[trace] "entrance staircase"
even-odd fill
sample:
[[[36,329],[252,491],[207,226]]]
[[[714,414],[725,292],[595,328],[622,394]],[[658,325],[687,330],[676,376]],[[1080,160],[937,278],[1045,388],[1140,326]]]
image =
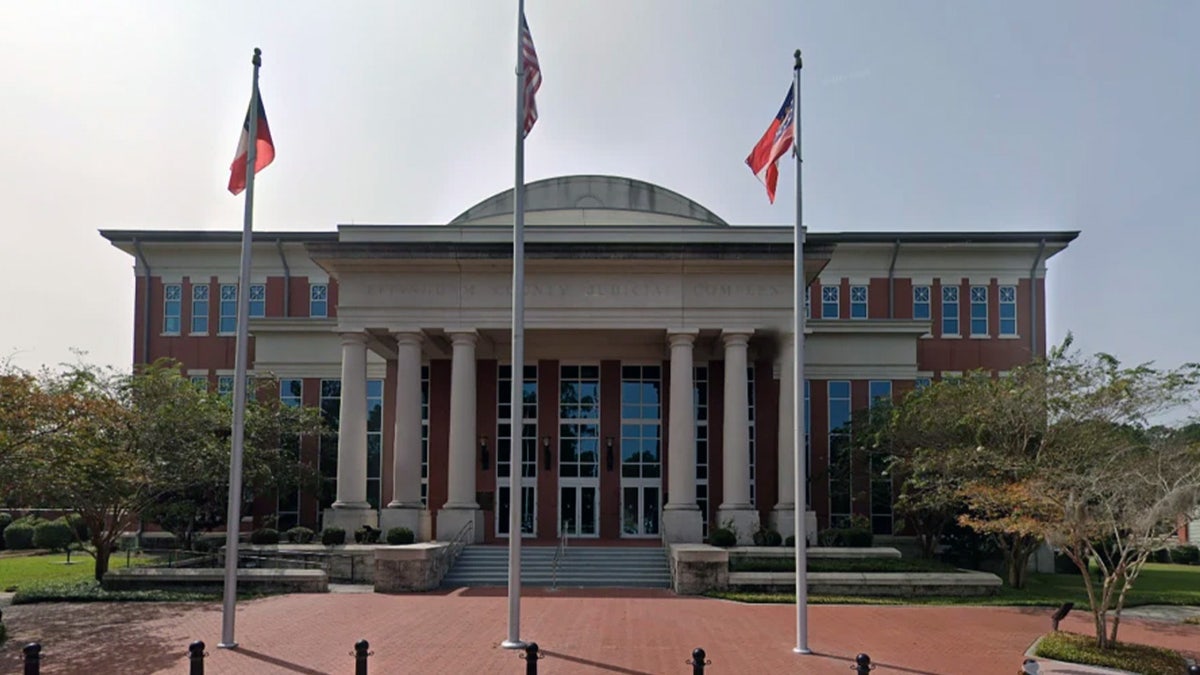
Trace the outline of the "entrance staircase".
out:
[[[630,547],[608,546],[569,547],[559,561],[555,580],[554,561],[556,546],[525,546],[521,550],[521,584],[528,586],[580,588],[585,587],[630,588],[670,588],[669,564],[664,550],[657,547]],[[442,585],[450,587],[469,586],[507,586],[508,546],[471,545],[464,548],[454,565],[444,578]]]

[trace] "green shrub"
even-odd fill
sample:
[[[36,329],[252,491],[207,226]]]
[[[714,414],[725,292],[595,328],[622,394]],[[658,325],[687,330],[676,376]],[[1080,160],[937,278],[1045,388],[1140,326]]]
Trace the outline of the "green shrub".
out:
[[[396,527],[388,530],[386,536],[386,540],[389,545],[404,545],[413,543],[415,540],[415,536],[411,529],[404,527]]]
[[[731,547],[736,545],[737,541],[736,536],[732,530],[725,528],[715,528],[710,532],[709,539],[709,543],[714,546],[723,547]]]
[[[304,544],[310,543],[315,538],[315,533],[309,528],[301,526],[290,528],[286,533],[287,541],[291,543]]]
[[[270,528],[261,528],[252,532],[250,538],[251,544],[256,545],[274,545],[279,543],[280,538],[277,530]]]
[[[34,526],[20,520],[18,520],[9,525],[3,532],[3,536],[5,543],[5,547],[10,550],[31,549],[35,547],[33,543],[35,530]]]
[[[82,517],[76,513],[72,513],[65,516],[66,521],[72,529],[74,538],[80,542],[87,542],[90,537],[90,532]]]
[[[819,542],[821,546],[830,547],[861,547],[868,548],[873,545],[873,534],[869,528],[850,527],[846,528],[832,528],[822,531],[819,536]]]
[[[1193,545],[1181,545],[1170,550],[1170,559],[1172,563],[1191,565],[1200,564],[1200,548]]]
[[[64,518],[52,521],[44,521],[34,527],[32,543],[34,548],[48,549],[52,551],[59,551],[66,550],[69,545],[74,542],[74,536],[70,526]]]
[[[321,540],[322,544],[328,546],[345,544],[346,534],[344,529],[337,527],[328,527],[321,532]]]
[[[784,542],[784,546],[789,547],[794,547],[796,543],[796,539],[794,535],[788,535]]]
[[[379,529],[364,524],[354,532],[354,538],[356,543],[367,544],[377,543],[382,533]]]
[[[767,530],[765,538],[765,545],[773,547],[781,546],[783,542],[783,538],[780,533],[774,530]]]
[[[1080,571],[1077,565],[1066,554],[1057,551],[1054,555],[1054,574],[1079,574]]]

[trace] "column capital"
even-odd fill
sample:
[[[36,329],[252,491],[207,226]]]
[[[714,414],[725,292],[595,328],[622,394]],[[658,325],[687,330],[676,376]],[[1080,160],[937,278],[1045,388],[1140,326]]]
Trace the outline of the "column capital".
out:
[[[365,332],[342,332],[340,335],[342,345],[350,345],[359,344],[366,345],[368,338]]]
[[[390,331],[390,335],[401,345],[421,345],[424,340],[424,335],[419,331]]]
[[[698,331],[681,331],[677,332],[668,332],[668,342],[671,347],[680,346],[692,346],[698,334]]]
[[[738,345],[746,345],[754,331],[751,329],[728,329],[722,331],[721,336],[723,343],[726,347]]]
[[[475,346],[478,341],[478,333],[473,329],[468,330],[448,332],[453,346]]]

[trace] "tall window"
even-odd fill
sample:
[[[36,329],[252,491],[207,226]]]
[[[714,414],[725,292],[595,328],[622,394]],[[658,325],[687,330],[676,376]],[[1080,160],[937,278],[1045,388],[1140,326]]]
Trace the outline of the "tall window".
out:
[[[892,479],[890,469],[890,457],[878,452],[871,454],[870,467],[870,507],[872,531],[876,534],[891,535],[893,528],[893,517],[892,504],[893,500]],[[890,403],[892,395],[892,382],[886,381],[869,381],[870,407]]]
[[[971,336],[984,336],[988,335],[988,286],[970,286],[970,300]]]
[[[182,286],[179,284],[165,284],[164,288],[163,334],[179,334],[181,327],[181,306]]]
[[[755,410],[755,369],[751,364],[747,369],[748,429],[749,477],[750,481],[749,490],[751,505],[756,505],[756,437]]]
[[[804,385],[804,407],[803,411],[804,419],[804,450],[806,454],[806,467],[805,484],[806,505],[811,508],[812,504],[811,473],[812,462],[811,443],[811,381],[805,378]]]
[[[210,288],[209,284],[198,284],[191,287],[192,294],[191,303],[191,333],[198,334],[204,334],[208,333],[209,315],[209,304]]]
[[[959,336],[959,286],[941,286],[942,304],[942,336]]]
[[[223,375],[218,377],[217,384],[217,393],[221,396],[232,396],[234,387],[234,376]]]
[[[1017,336],[1016,290],[1016,287],[1011,285],[999,286],[999,334],[1002,336]]]
[[[559,522],[565,531],[577,536],[598,536],[600,420],[601,409],[599,371],[599,366],[565,366],[560,367],[559,444]]]
[[[375,379],[368,379],[367,384],[367,499],[372,508],[379,509],[380,503],[383,426],[383,380]]]
[[[318,490],[319,510],[323,510],[330,507],[336,498],[337,461],[340,418],[341,379],[322,379],[319,404],[322,416],[326,426],[320,438],[318,469],[320,480]]]
[[[276,511],[277,529],[282,532],[299,525],[300,501],[301,497],[298,484],[288,483],[278,490]],[[302,405],[303,379],[281,379],[279,383],[280,400],[283,405],[297,408]],[[281,447],[297,464],[301,457],[301,438],[297,435],[290,435],[281,439]]]
[[[621,392],[621,429],[620,448],[621,454],[622,536],[646,536],[658,534],[661,490],[661,366],[623,365],[622,369]]]
[[[821,286],[822,306],[822,318],[839,318],[840,304],[840,287],[836,286]]]
[[[930,295],[931,291],[930,286],[924,285],[913,287],[913,318],[916,320],[929,320],[931,317]]]
[[[537,365],[523,367],[521,415],[523,424],[520,442],[521,511],[520,518],[522,535],[531,535],[535,534],[536,516],[537,438]],[[497,485],[497,535],[509,535],[510,503],[509,482],[512,470],[513,422],[513,407],[511,403],[512,365],[501,365],[498,370],[496,459]]]
[[[219,333],[223,333],[227,334],[236,332],[237,298],[238,287],[234,284],[220,284],[219,321]]]
[[[309,311],[310,317],[319,318],[324,318],[328,316],[328,284],[310,284],[310,304]]]
[[[428,505],[428,472],[429,418],[430,376],[428,366],[421,366],[421,373],[421,499],[423,504]]]
[[[852,512],[851,487],[851,442],[850,432],[851,410],[851,383],[847,381],[829,381],[827,385],[828,391],[828,422],[830,521],[830,526],[835,528],[848,526]]]
[[[249,289],[249,316],[252,318],[261,318],[266,316],[265,303],[265,298],[266,286],[263,284],[252,284]]]
[[[864,319],[868,318],[868,286],[864,285],[855,285],[850,287],[850,318],[855,319]]]
[[[696,428],[695,432],[696,446],[696,490],[697,504],[702,516],[702,532],[705,537],[708,533],[709,480],[708,391],[708,366],[694,366],[693,375],[694,389],[693,393]]]

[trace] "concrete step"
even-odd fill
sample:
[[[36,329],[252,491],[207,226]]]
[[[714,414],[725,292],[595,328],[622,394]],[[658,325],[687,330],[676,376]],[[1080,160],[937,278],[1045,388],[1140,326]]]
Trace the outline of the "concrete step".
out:
[[[670,586],[669,565],[664,551],[658,548],[613,546],[568,548],[558,563],[556,574],[554,558],[556,547],[523,547],[522,552],[522,583],[530,586],[601,587],[665,588]],[[488,546],[467,546],[443,581],[444,586],[502,586],[507,584],[508,566],[508,551],[506,547]]]

